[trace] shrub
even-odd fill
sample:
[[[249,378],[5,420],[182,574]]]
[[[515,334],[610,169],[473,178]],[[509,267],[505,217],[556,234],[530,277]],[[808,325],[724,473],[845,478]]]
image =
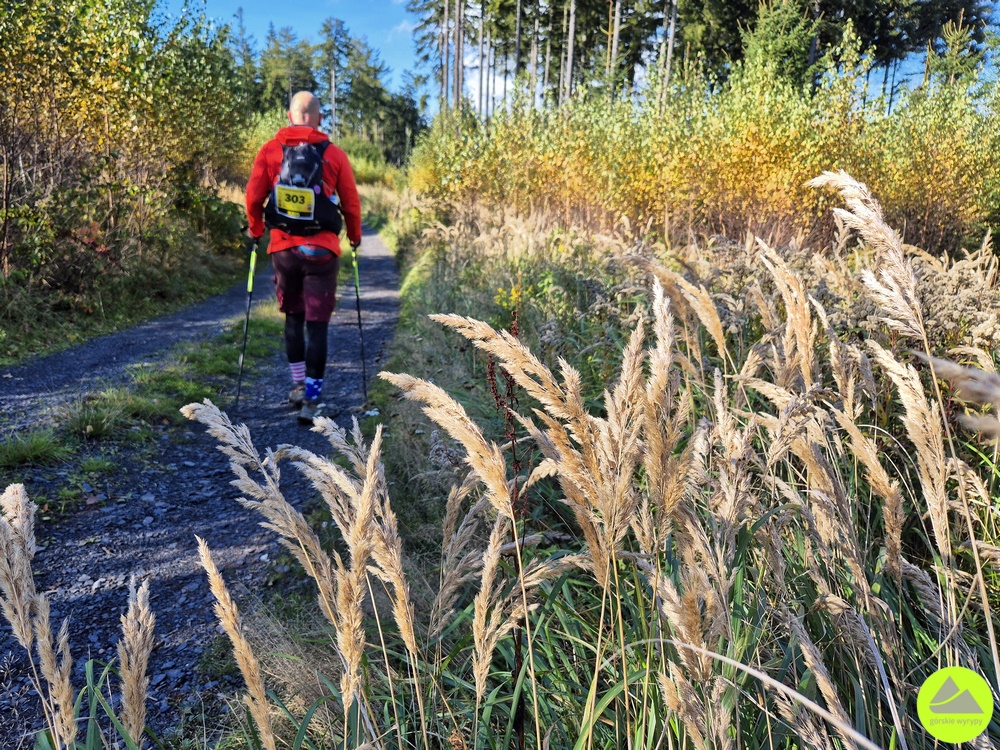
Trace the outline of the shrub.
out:
[[[19,335],[23,324],[31,329],[51,311],[92,314],[114,299],[107,288],[120,279],[168,266],[190,246],[190,232],[200,232],[207,241],[201,251],[232,247],[231,233],[238,225],[230,208],[203,188],[219,173],[231,171],[243,125],[230,84],[235,73],[221,33],[202,16],[185,12],[173,24],[160,21],[149,3],[110,2],[80,6],[61,0],[31,0],[6,7],[0,23],[0,177],[5,188],[0,210],[0,314],[5,328]],[[15,309],[20,289],[30,293],[37,315],[24,317]]]
[[[899,95],[891,108],[883,97],[870,96],[866,83],[868,69],[847,33],[843,46],[818,74],[816,88],[762,54],[746,56],[724,83],[713,85],[688,69],[661,103],[656,97],[615,102],[583,96],[557,109],[540,110],[521,99],[486,123],[470,118],[441,118],[422,138],[410,164],[411,186],[434,198],[480,200],[491,206],[511,206],[524,213],[543,209],[568,222],[609,231],[625,221],[633,234],[656,231],[668,241],[685,241],[690,232],[740,237],[748,230],[780,242],[798,234],[821,243],[832,239],[835,227],[824,210],[828,199],[804,187],[808,179],[822,170],[845,169],[881,195],[888,219],[905,230],[907,242],[949,251],[977,241],[1000,220],[996,199],[1000,183],[996,152],[1000,146],[997,83],[980,67],[980,78],[931,76],[923,86]]]

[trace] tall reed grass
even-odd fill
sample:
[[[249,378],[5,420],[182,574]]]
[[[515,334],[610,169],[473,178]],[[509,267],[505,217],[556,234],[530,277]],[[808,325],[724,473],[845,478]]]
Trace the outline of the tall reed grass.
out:
[[[621,258],[652,280],[647,313],[635,317],[614,378],[595,407],[585,402],[581,372],[563,358],[552,368],[512,334],[466,315],[436,315],[433,319],[496,360],[521,389],[516,445],[489,438],[454,396],[425,379],[399,373],[381,374],[445,433],[468,469],[446,500],[439,590],[428,607],[416,602],[382,463],[382,428],[370,443],[324,419],[316,425],[341,460],[286,446],[259,455],[245,426],[233,424],[211,403],[186,406],[185,415],[206,425],[230,458],[246,507],[256,510],[313,578],[341,672],[316,676],[343,709],[322,727],[312,706],[295,717],[298,740],[322,746],[441,747],[508,747],[520,737],[532,747],[933,747],[916,714],[916,690],[938,666],[961,665],[977,670],[997,691],[1000,663],[993,624],[997,607],[995,475],[948,420],[956,408],[940,379],[957,379],[956,398],[996,402],[996,377],[936,358],[915,266],[919,254],[903,244],[866,188],[842,173],[826,173],[813,186],[837,188],[848,205],[837,219],[865,243],[860,255],[872,262],[856,283],[882,330],[868,339],[836,324],[792,259],[759,240],[741,246],[758,273],[746,280],[741,298],[715,291],[698,273],[676,271],[646,253]],[[343,542],[329,551],[280,492],[282,462],[303,472],[324,499]],[[991,748],[1000,726],[995,720],[974,746]],[[531,459],[515,476],[511,452]],[[991,357],[967,345],[957,356]],[[527,500],[529,514],[515,507],[515,496]],[[910,348],[929,365],[922,374]]]
[[[120,709],[113,710],[110,697],[109,667],[96,679],[93,661],[87,664],[87,685],[77,694],[71,682],[73,663],[70,647],[69,619],[65,619],[57,633],[52,628],[49,597],[35,588],[31,563],[36,550],[34,527],[36,506],[30,502],[22,484],[8,486],[0,499],[0,608],[17,641],[28,654],[31,681],[39,698],[45,727],[35,740],[35,747],[44,750],[115,747],[141,750],[144,743],[147,689],[148,685],[147,666],[154,644],[153,633],[155,618],[149,607],[148,583],[144,582],[137,588],[134,578],[131,584],[128,612],[122,616],[122,636],[118,644]]]

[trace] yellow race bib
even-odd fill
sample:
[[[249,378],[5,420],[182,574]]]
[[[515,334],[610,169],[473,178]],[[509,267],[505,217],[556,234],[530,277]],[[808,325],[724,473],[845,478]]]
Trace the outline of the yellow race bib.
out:
[[[311,188],[298,188],[279,185],[275,185],[275,192],[277,213],[290,218],[311,220],[314,216],[316,195]]]

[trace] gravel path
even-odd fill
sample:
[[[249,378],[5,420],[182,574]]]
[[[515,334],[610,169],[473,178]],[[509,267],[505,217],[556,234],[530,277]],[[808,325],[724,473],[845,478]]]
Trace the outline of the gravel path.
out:
[[[245,311],[246,285],[242,282],[227,292],[180,311],[113,334],[98,337],[64,351],[34,359],[21,367],[0,369],[0,424],[5,431],[22,429],[51,421],[54,408],[78,398],[81,392],[126,380],[125,367],[154,360],[170,347],[181,342],[203,339],[220,334],[235,316]],[[274,296],[270,263],[259,263],[254,287],[257,291],[255,304]]]
[[[200,424],[157,427],[158,445],[121,449],[119,469],[88,498],[86,508],[55,524],[39,523],[39,551],[35,557],[36,586],[50,595],[54,624],[70,617],[71,646],[76,665],[74,687],[83,686],[83,664],[89,656],[103,661],[113,657],[132,574],[149,579],[158,642],[150,666],[150,723],[161,731],[173,725],[182,712],[208,706],[225,710],[224,698],[238,688],[238,682],[212,679],[194,667],[217,632],[206,579],[198,564],[195,534],[207,540],[225,578],[239,599],[258,596],[264,591],[266,572],[280,551],[273,534],[258,527],[257,519],[236,502],[227,461]],[[126,364],[157,361],[172,343],[219,334],[227,322],[243,316],[245,285],[230,292],[178,313],[10,370],[0,370],[0,412],[7,427],[30,425],[41,404],[71,401],[123,377]],[[297,424],[285,400],[290,383],[283,353],[257,377],[244,378],[240,410],[233,419],[247,422],[258,450],[291,442],[324,454],[328,446],[320,436]],[[398,275],[393,256],[375,234],[366,230],[361,257],[362,306],[367,373],[371,378],[383,362],[398,316]],[[324,401],[340,409],[337,421],[346,425],[362,404],[360,350],[353,286],[341,286],[339,303],[330,328],[330,357],[325,379]],[[30,730],[37,727],[36,699],[26,678],[27,659],[4,620],[0,625],[0,749],[30,748]],[[27,485],[29,492],[54,494],[68,473],[58,469],[26,469],[13,479]],[[286,496],[299,508],[313,493],[291,468],[282,477]],[[267,267],[258,276],[255,298],[274,298]]]

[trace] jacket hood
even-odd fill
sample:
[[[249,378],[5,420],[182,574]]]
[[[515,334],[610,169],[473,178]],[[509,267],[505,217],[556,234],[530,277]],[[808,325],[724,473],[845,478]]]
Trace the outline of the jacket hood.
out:
[[[283,145],[297,145],[304,142],[309,143],[321,143],[329,140],[329,136],[317,129],[303,125],[298,126],[287,126],[279,130],[276,134],[275,138]]]

